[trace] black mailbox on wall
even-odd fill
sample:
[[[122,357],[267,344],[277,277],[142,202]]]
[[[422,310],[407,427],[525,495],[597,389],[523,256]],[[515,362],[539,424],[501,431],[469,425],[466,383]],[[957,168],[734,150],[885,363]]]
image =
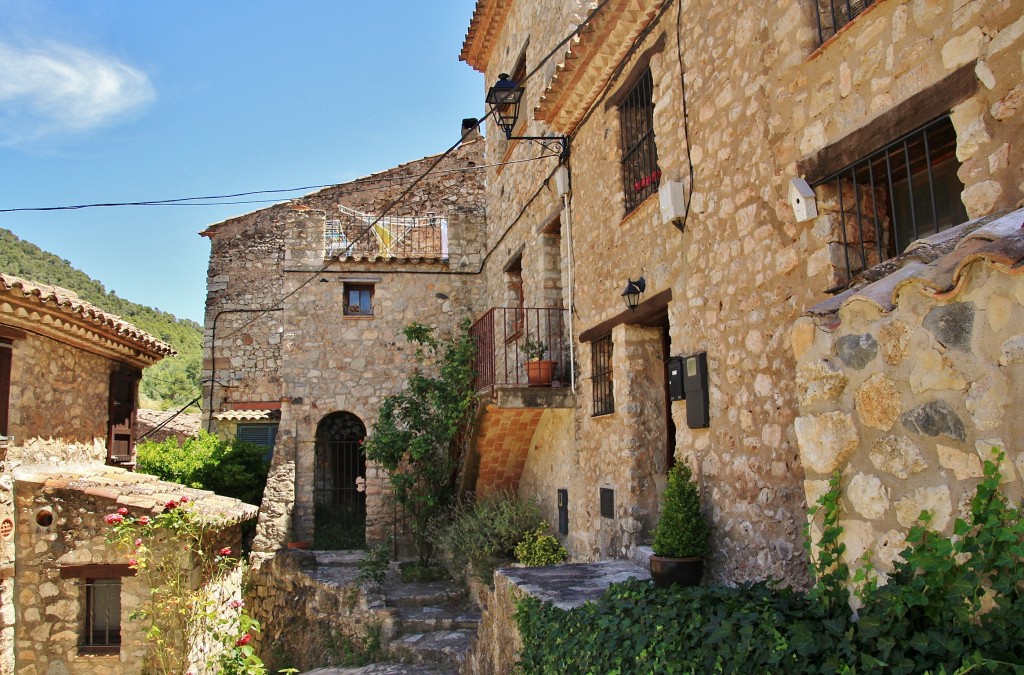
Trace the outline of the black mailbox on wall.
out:
[[[667,372],[669,395],[671,401],[685,400],[685,396],[683,380],[683,357],[677,356],[672,356],[667,361]]]
[[[558,532],[563,535],[568,534],[568,489],[557,489],[558,511]]]
[[[709,401],[706,351],[682,358],[682,376],[687,412],[687,426],[692,429],[709,427]]]

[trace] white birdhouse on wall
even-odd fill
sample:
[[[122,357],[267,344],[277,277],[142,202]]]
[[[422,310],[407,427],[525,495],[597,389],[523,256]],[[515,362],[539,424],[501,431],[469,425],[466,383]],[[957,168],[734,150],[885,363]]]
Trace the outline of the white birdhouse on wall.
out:
[[[813,190],[807,182],[801,178],[792,178],[790,181],[789,194],[788,198],[795,215],[797,222],[803,222],[817,217],[817,212],[815,194]]]

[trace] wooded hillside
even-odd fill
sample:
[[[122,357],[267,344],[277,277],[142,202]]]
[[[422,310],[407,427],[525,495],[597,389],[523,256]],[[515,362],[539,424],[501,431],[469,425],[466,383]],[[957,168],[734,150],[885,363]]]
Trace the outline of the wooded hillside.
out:
[[[132,302],[107,291],[104,285],[72,266],[70,262],[50,253],[4,229],[0,229],[0,271],[41,283],[56,285],[75,292],[82,299],[119,316],[171,345],[178,352],[178,356],[166,358],[145,370],[140,391],[143,406],[160,409],[179,408],[199,395],[202,353],[202,327],[194,321],[177,318],[172,314]]]

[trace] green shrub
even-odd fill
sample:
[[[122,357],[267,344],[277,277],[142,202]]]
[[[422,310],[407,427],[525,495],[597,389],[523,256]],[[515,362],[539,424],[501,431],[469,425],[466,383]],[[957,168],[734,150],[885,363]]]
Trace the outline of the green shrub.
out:
[[[442,561],[453,578],[458,579],[464,576],[468,568],[471,573],[490,582],[496,565],[512,559],[516,546],[528,532],[538,527],[542,522],[538,507],[534,502],[520,501],[510,494],[500,493],[456,507],[445,517],[434,521],[431,528],[432,536],[440,551]]]
[[[359,570],[357,577],[360,579],[371,580],[382,584],[386,577],[391,557],[391,541],[386,541],[378,544],[369,548],[367,555],[357,562],[357,567]]]
[[[522,564],[532,567],[559,564],[568,558],[568,552],[555,537],[547,533],[549,525],[543,521],[538,527],[526,533],[523,538],[516,546],[514,551],[516,559]]]
[[[191,487],[210,490],[220,495],[235,498],[245,502],[258,505],[261,500],[267,477],[269,465],[266,459],[267,448],[235,439],[221,440],[215,435],[200,431],[199,437],[187,439],[181,446],[173,437],[161,442],[142,442],[137,447],[138,468],[140,472],[154,475],[162,479]]]
[[[656,555],[675,558],[694,557],[701,557],[707,554],[709,529],[701,511],[698,487],[693,480],[690,467],[683,463],[679,463],[669,472],[667,486],[662,496],[662,506],[661,515],[655,529],[652,547]]]

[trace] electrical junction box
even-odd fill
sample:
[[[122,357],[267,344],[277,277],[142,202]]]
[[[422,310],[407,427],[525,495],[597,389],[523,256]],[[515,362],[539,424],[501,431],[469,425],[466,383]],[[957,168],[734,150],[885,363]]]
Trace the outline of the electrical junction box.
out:
[[[683,183],[679,181],[663,181],[659,188],[659,200],[662,217],[665,223],[671,222],[681,229],[686,207],[683,188]]]
[[[685,395],[687,415],[687,426],[692,429],[709,427],[709,403],[707,361],[706,351],[689,356],[683,357],[683,386]]]
[[[668,383],[669,395],[670,401],[679,401],[685,399],[685,392],[683,382],[683,358],[678,356],[672,356],[667,361],[666,368]]]

